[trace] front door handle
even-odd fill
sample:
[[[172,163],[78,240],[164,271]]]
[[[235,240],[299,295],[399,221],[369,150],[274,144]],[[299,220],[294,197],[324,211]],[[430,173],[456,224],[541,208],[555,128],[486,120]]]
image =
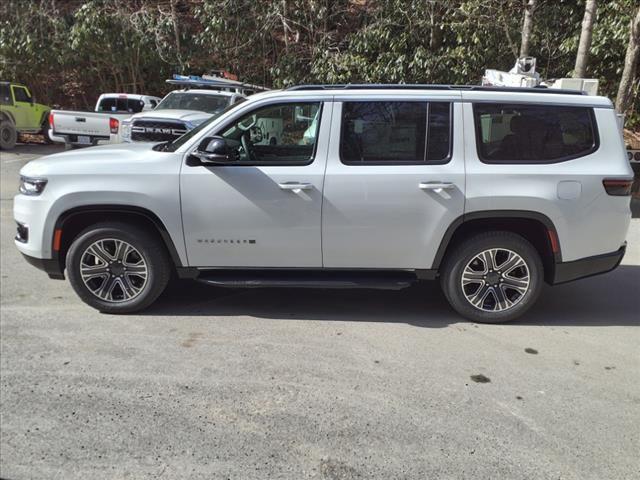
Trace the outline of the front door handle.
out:
[[[279,183],[278,185],[280,189],[285,190],[294,191],[292,192],[297,193],[303,190],[309,190],[313,188],[313,186],[311,183],[289,182]]]
[[[448,182],[419,182],[419,188],[423,190],[447,190],[455,188],[455,184]]]

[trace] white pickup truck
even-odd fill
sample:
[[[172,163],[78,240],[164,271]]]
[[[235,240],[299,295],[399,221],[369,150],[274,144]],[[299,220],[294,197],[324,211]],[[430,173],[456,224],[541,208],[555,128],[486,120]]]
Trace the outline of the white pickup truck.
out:
[[[121,142],[121,134],[120,123],[124,120],[137,113],[155,108],[161,99],[153,96],[135,94],[107,93],[99,97],[93,112],[54,110],[49,114],[49,136],[55,142],[64,143],[69,148]]]
[[[204,89],[182,89],[173,91],[166,95],[153,111],[144,111],[131,116],[122,123],[121,133],[123,142],[156,142],[171,141],[181,136],[212,117],[220,114],[230,107],[245,100],[245,96],[241,93]]]

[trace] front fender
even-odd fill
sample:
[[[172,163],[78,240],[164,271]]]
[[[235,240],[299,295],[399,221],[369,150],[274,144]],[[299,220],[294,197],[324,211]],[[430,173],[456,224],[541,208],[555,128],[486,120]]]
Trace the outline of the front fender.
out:
[[[52,248],[55,229],[61,225],[61,220],[72,211],[80,210],[84,212],[94,210],[98,212],[148,212],[159,221],[164,228],[174,247],[181,264],[186,266],[187,260],[184,244],[179,206],[179,200],[172,198],[153,197],[141,193],[129,191],[114,192],[110,191],[85,191],[83,192],[75,192],[60,196],[51,205],[47,213],[42,232],[41,246],[43,258],[52,258],[53,254]],[[164,194],[168,197],[172,195]]]
[[[2,110],[1,112],[0,110],[0,120],[7,120],[11,122],[15,125],[16,124],[15,119],[10,111],[6,110]]]

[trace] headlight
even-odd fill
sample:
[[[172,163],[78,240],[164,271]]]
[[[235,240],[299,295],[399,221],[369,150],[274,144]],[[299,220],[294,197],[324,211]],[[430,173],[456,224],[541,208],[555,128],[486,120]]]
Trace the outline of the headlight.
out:
[[[41,178],[33,178],[29,177],[21,176],[19,190],[21,194],[31,196],[35,196],[40,195],[43,191],[47,183],[47,179]]]
[[[126,120],[125,120],[121,122],[121,135],[122,139],[126,141],[130,141],[131,135],[131,125],[130,121]]]

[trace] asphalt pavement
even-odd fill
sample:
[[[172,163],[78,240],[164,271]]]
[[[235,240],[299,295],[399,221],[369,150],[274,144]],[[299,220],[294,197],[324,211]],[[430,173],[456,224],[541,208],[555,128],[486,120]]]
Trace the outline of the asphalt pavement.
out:
[[[225,290],[185,281],[171,286],[158,303],[142,314],[126,316],[102,315],[80,302],[66,282],[51,280],[23,260],[13,245],[12,198],[16,191],[18,170],[28,161],[60,147],[19,145],[12,153],[0,153],[1,200],[0,369],[0,476],[4,479],[510,479],[633,479],[640,473],[640,219],[633,219],[624,264],[612,273],[545,290],[538,304],[520,322],[504,325],[480,325],[463,321],[450,309],[435,283],[400,291],[264,290]]]

